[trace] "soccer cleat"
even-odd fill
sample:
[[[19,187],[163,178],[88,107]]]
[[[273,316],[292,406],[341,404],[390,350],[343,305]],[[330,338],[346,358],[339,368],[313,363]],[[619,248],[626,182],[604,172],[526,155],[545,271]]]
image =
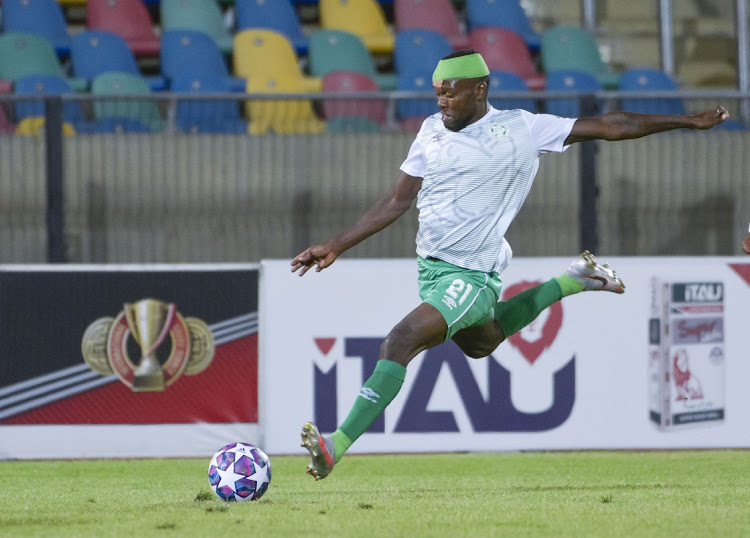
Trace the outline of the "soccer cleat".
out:
[[[606,264],[600,266],[596,261],[595,256],[588,251],[584,251],[577,260],[572,263],[567,270],[566,274],[582,283],[586,291],[608,291],[620,294],[624,293],[625,287],[623,282],[613,269]]]
[[[314,477],[316,481],[325,478],[332,470],[335,464],[334,453],[334,445],[332,439],[322,436],[315,425],[309,422],[303,426],[301,434],[302,441],[301,446],[305,448],[310,452],[311,460],[307,467],[307,473]]]

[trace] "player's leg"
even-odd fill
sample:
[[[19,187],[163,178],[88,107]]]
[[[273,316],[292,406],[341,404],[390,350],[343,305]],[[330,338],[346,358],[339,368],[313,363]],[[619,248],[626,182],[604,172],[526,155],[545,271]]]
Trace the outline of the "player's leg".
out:
[[[548,281],[527,290],[505,301],[497,303],[494,308],[494,319],[482,325],[463,329],[454,335],[453,339],[466,355],[477,358],[489,355],[506,338],[514,334],[536,319],[541,312],[564,297],[584,291],[609,291],[623,294],[625,285],[616,273],[607,265],[599,265],[591,253],[584,251],[568,268],[565,273]]]
[[[311,462],[308,466],[308,473],[318,479],[325,478],[348,449],[367,429],[384,410],[398,393],[405,379],[406,367],[410,360],[423,350],[436,346],[445,340],[447,325],[443,315],[430,304],[422,303],[410,313],[391,330],[382,343],[378,362],[372,374],[361,389],[347,417],[335,432],[329,437],[322,436],[313,423],[305,423],[302,432],[302,446],[308,449],[311,455]]]

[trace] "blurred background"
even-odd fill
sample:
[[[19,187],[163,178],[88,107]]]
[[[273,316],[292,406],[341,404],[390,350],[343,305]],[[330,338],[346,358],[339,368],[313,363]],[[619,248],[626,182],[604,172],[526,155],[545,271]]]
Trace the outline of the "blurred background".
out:
[[[602,255],[737,255],[750,218],[750,161],[747,0],[188,0],[1,0],[0,23],[0,263],[156,263],[255,262],[265,258],[290,258],[310,242],[325,240],[353,222],[380,194],[389,189],[423,119],[436,111],[430,77],[437,61],[455,49],[470,47],[481,51],[492,72],[491,103],[496,107],[576,117],[620,109],[651,113],[691,113],[724,104],[733,119],[710,132],[677,131],[626,142],[577,144],[561,155],[543,156],[535,186],[507,236],[517,256],[568,256],[586,248]],[[413,209],[397,223],[351,250],[349,257],[413,257],[417,212]]]

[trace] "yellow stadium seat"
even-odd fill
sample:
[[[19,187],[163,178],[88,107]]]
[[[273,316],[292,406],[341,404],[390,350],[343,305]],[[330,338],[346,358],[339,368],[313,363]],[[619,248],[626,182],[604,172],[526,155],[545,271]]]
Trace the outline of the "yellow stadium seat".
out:
[[[319,0],[320,28],[327,29],[343,30],[356,35],[361,38],[368,50],[375,54],[393,54],[395,39],[394,33],[388,25],[383,11],[377,0]]]
[[[322,87],[321,78],[305,77],[299,67],[297,56],[288,39],[278,32],[262,29],[249,29],[237,33],[234,38],[233,57],[234,76],[247,78],[247,93],[297,93],[320,92]],[[249,129],[250,134],[261,134],[270,131],[281,134],[302,133],[321,133],[325,131],[325,122],[318,119],[309,100],[256,100],[246,102],[245,111],[250,120]]]
[[[45,124],[45,117],[27,117],[18,123],[15,133],[21,135],[37,135],[42,134]],[[77,134],[73,126],[69,123],[63,121],[62,130],[64,136],[73,136]]]

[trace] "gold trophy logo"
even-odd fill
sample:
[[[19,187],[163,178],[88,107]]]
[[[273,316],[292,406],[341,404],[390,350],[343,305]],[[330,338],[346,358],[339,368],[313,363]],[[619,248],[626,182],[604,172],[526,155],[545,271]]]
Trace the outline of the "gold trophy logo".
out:
[[[121,312],[114,317],[102,317],[90,324],[83,335],[81,349],[84,360],[91,369],[103,375],[115,374],[135,392],[163,391],[183,374],[191,375],[198,374],[208,367],[213,358],[215,349],[211,329],[201,320],[193,317],[183,318],[173,303],[167,303],[154,299],[143,299],[133,303],[125,303]],[[140,360],[133,362],[128,354],[127,342],[131,337],[140,345]],[[156,353],[168,337],[171,344],[168,358],[161,363]]]
[[[156,355],[156,350],[168,335],[175,318],[176,308],[174,304],[168,304],[151,299],[144,299],[132,304],[126,303],[124,307],[125,316],[130,333],[140,346],[142,354],[139,364],[133,375],[133,391],[164,391],[164,375]]]

